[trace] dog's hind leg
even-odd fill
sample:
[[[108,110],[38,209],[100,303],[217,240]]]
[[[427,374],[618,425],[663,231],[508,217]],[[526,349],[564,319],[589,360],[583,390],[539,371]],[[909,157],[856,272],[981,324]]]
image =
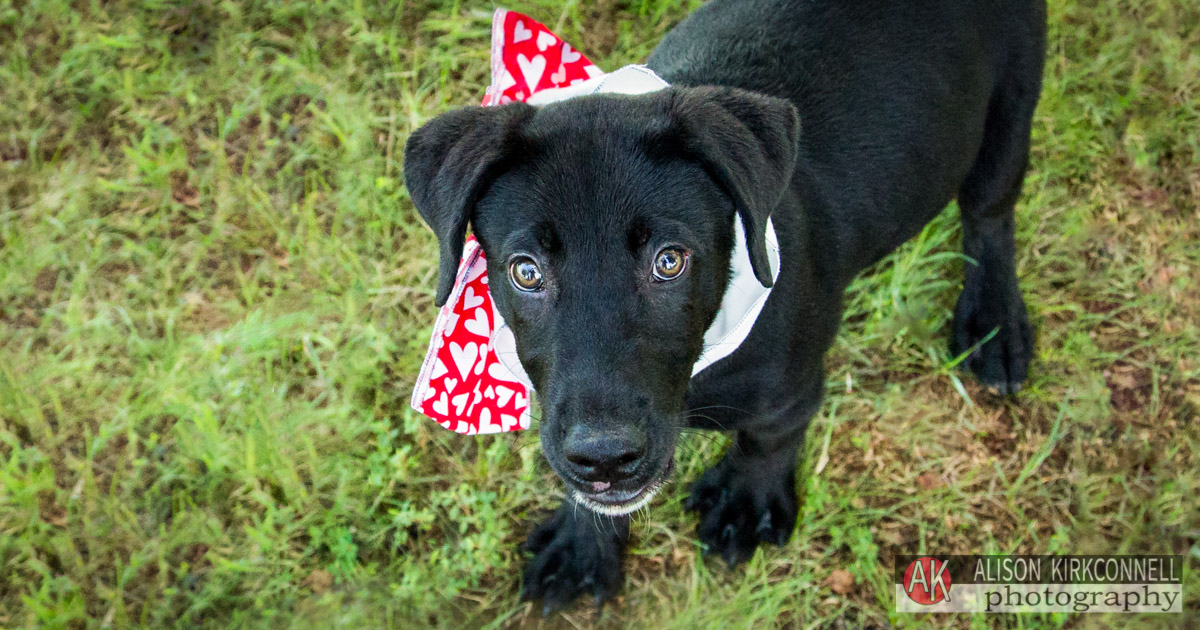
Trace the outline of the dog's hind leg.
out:
[[[990,102],[982,147],[958,194],[963,230],[963,248],[966,256],[964,288],[958,299],[954,313],[952,351],[957,355],[970,351],[964,364],[986,384],[1004,394],[1015,394],[1025,381],[1032,354],[1032,335],[1015,268],[1014,206],[1019,196],[1028,161],[1031,121],[1040,85],[1040,56],[1026,65],[1031,65],[1001,84]],[[987,340],[994,329],[996,334]]]

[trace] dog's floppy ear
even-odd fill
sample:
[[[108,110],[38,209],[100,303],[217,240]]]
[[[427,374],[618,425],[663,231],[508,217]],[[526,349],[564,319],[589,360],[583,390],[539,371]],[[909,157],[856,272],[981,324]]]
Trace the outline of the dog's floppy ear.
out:
[[[781,197],[792,175],[798,151],[800,123],[795,107],[786,100],[729,87],[698,87],[694,88],[673,88],[664,93],[669,120],[667,136],[656,134],[659,141],[669,138],[665,144],[683,151],[689,159],[696,159],[732,199],[743,223],[749,256],[756,278],[766,287],[772,287],[773,281],[766,246],[765,230],[768,218]]]
[[[437,307],[445,304],[452,290],[461,258],[467,229],[476,201],[513,155],[519,152],[517,136],[520,129],[534,113],[533,107],[521,102],[498,107],[472,107],[451,111],[437,117],[413,133],[407,141],[404,158],[405,182],[418,212],[437,236],[440,250],[439,275],[435,300]]]

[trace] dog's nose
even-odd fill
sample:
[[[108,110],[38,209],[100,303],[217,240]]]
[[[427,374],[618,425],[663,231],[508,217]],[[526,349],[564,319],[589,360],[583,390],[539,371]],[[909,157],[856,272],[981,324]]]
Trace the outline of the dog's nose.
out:
[[[583,481],[609,483],[620,481],[633,475],[645,454],[646,445],[644,437],[634,430],[611,430],[597,431],[578,425],[569,431],[564,444],[564,455],[576,476]]]

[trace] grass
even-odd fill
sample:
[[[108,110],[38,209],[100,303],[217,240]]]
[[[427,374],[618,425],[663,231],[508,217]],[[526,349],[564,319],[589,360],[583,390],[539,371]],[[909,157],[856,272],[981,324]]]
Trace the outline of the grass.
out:
[[[829,364],[828,399],[813,425],[801,468],[802,517],[787,549],[766,551],[733,573],[701,557],[679,482],[636,520],[623,595],[599,615],[582,605],[545,621],[517,598],[522,536],[557,502],[561,487],[541,460],[535,432],[477,439],[456,436],[407,411],[407,400],[433,317],[434,240],[412,210],[400,174],[406,134],[447,107],[478,102],[486,79],[490,6],[456,2],[80,2],[0,0],[0,627],[486,627],[586,625],[652,627],[1196,627],[1200,620],[1200,285],[1200,5],[1172,0],[1051,1],[1047,82],[1035,126],[1033,164],[1019,208],[1018,267],[1038,332],[1038,352],[1027,388],[1015,401],[995,399],[951,365],[945,334],[961,276],[956,212],[950,211],[857,283]],[[890,560],[900,550],[956,552],[1171,553],[1187,555],[1185,615],[1153,618],[1032,615],[922,618],[891,613]],[[590,3],[531,0],[510,5],[549,24],[605,68],[639,60],[696,1],[632,0]],[[680,450],[679,479],[693,479],[722,449],[711,440],[688,438]],[[849,572],[852,585],[829,580],[834,571]]]

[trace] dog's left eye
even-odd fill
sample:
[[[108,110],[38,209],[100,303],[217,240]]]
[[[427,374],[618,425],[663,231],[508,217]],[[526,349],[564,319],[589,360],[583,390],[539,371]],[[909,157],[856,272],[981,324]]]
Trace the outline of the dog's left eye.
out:
[[[687,265],[689,254],[686,250],[676,247],[666,247],[659,251],[655,257],[653,274],[656,280],[667,281],[676,279],[683,273]]]
[[[533,292],[539,290],[543,283],[543,279],[541,270],[537,263],[531,257],[523,255],[517,255],[510,262],[509,271],[510,279],[515,288],[524,292]]]

